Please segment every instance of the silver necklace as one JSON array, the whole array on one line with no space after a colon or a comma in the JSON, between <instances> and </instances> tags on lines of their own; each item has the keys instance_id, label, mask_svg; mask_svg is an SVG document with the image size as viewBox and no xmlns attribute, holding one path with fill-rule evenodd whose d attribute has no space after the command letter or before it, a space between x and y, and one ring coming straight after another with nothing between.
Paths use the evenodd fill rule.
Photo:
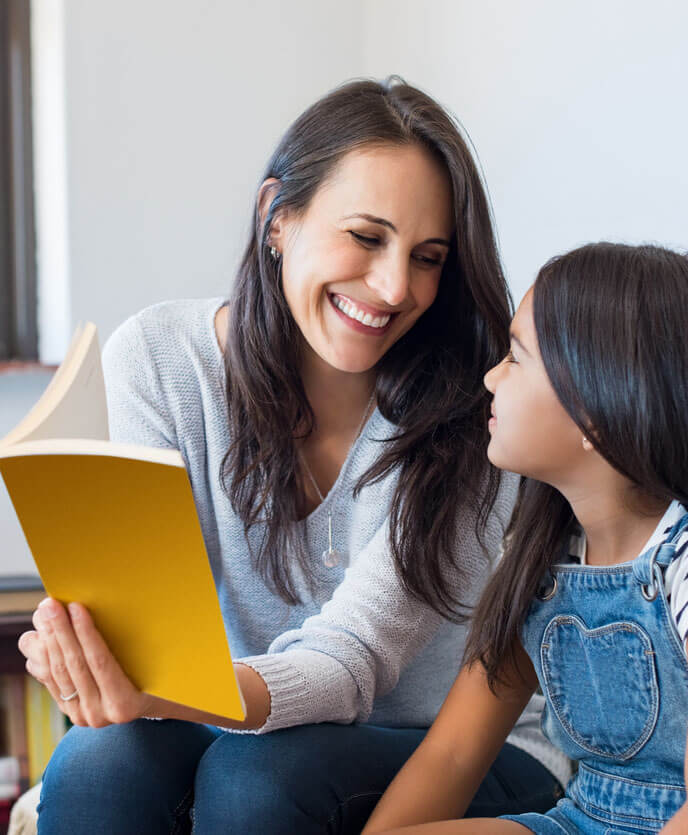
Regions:
<instances>
[{"instance_id":1,"label":"silver necklace","mask_svg":"<svg viewBox=\"0 0 688 835\"><path fill-rule=\"evenodd\" d=\"M321 558L324 565L328 568L334 568L342 561L342 553L334 547L332 529L332 509L328 513L328 548L322 553ZM375 395L375 390L373 390L365 408L364 412L353 439L349 448L349 452L360 435L374 399ZM320 502L324 502L324 497L319 488L310 468L302 451L301 452L301 457L304 468L315 490Z\"/></svg>"}]
</instances>

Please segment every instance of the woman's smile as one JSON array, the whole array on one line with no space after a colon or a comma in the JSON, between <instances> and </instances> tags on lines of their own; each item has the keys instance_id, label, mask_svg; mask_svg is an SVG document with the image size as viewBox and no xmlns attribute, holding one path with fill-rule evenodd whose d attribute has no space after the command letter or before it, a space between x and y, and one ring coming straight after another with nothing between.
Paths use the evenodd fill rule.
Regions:
<instances>
[{"instance_id":1,"label":"woman's smile","mask_svg":"<svg viewBox=\"0 0 688 835\"><path fill-rule=\"evenodd\" d=\"M338 293L328 293L328 298L336 314L344 321L347 326L360 333L376 336L380 336L388 331L397 314L375 308L368 304Z\"/></svg>"}]
</instances>

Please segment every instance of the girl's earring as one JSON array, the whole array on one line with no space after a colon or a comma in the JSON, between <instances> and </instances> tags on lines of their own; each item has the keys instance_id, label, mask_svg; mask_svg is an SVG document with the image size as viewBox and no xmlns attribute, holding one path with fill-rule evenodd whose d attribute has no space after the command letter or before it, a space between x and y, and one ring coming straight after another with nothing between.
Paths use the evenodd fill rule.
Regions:
<instances>
[{"instance_id":1,"label":"girl's earring","mask_svg":"<svg viewBox=\"0 0 688 835\"><path fill-rule=\"evenodd\" d=\"M592 445L587 437L588 436L583 436L582 439L582 444L585 451L589 451L593 449L593 445Z\"/></svg>"},{"instance_id":2,"label":"girl's earring","mask_svg":"<svg viewBox=\"0 0 688 835\"><path fill-rule=\"evenodd\" d=\"M275 246L270 246L270 254L272 258L274 261L278 261L280 254L278 251Z\"/></svg>"}]
</instances>

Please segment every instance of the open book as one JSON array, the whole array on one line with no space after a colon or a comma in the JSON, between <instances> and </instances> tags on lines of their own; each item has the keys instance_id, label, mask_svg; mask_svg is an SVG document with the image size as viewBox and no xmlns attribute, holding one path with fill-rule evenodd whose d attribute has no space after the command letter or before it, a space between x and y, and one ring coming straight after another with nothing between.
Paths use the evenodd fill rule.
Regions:
<instances>
[{"instance_id":1,"label":"open book","mask_svg":"<svg viewBox=\"0 0 688 835\"><path fill-rule=\"evenodd\" d=\"M138 688L153 695L231 719L243 719L246 711L234 673L219 603L186 469L178 451L109 442L105 388L95 325L89 323L77 330L65 358L39 402L0 443L0 470L47 593L62 602L83 602L124 671Z\"/></svg>"}]
</instances>

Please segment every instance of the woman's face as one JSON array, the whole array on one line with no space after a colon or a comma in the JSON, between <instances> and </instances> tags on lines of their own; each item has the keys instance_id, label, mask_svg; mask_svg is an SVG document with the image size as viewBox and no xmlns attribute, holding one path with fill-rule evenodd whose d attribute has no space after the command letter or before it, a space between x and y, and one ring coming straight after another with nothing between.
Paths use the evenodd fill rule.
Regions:
<instances>
[{"instance_id":1,"label":"woman's face","mask_svg":"<svg viewBox=\"0 0 688 835\"><path fill-rule=\"evenodd\" d=\"M506 357L486 374L484 380L487 389L493 394L491 418L489 422L490 442L488 448L488 457L495 466L558 486L571 479L585 456L581 431L562 406L550 382L540 354L533 317L533 288L525 296L512 321L510 350Z\"/></svg>"},{"instance_id":2,"label":"woman's face","mask_svg":"<svg viewBox=\"0 0 688 835\"><path fill-rule=\"evenodd\" d=\"M310 348L328 365L345 372L363 372L371 369L394 343L409 330L434 301L453 230L451 192L446 171L427 152L417 146L385 146L352 151L343 158L332 175L317 191L306 210L298 217L283 216L273 224L270 241L281 252L283 291L293 316Z\"/></svg>"}]
</instances>

